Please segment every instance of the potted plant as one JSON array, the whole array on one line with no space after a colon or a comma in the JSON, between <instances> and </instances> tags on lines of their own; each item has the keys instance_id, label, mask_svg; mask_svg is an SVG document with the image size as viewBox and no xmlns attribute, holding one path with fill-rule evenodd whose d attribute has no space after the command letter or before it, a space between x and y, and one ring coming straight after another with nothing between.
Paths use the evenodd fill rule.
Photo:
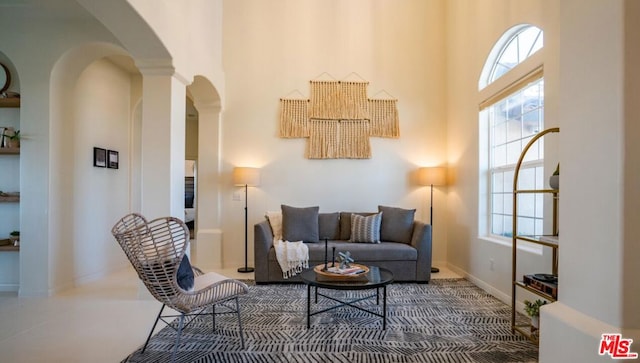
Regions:
<instances>
[{"instance_id":1,"label":"potted plant","mask_svg":"<svg viewBox=\"0 0 640 363\"><path fill-rule=\"evenodd\" d=\"M559 189L559 162L554 172L550 178L549 180L549 184L551 188L556 190Z\"/></svg>"},{"instance_id":2,"label":"potted plant","mask_svg":"<svg viewBox=\"0 0 640 363\"><path fill-rule=\"evenodd\" d=\"M20 236L20 232L18 231L12 231L10 234L10 239L13 243L14 246L18 246L19 244Z\"/></svg>"},{"instance_id":3,"label":"potted plant","mask_svg":"<svg viewBox=\"0 0 640 363\"><path fill-rule=\"evenodd\" d=\"M523 302L525 306L525 311L531 318L532 332L539 329L539 310L541 306L546 304L548 302L538 299L534 301L524 300Z\"/></svg>"},{"instance_id":4,"label":"potted plant","mask_svg":"<svg viewBox=\"0 0 640 363\"><path fill-rule=\"evenodd\" d=\"M20 145L20 132L19 130L15 131L13 127L8 127L3 130L1 139L2 139L3 143L2 147L11 148L18 148Z\"/></svg>"},{"instance_id":5,"label":"potted plant","mask_svg":"<svg viewBox=\"0 0 640 363\"><path fill-rule=\"evenodd\" d=\"M7 143L7 147L12 148L19 148L20 146L20 130L16 130L12 135L9 135L5 134L6 137L8 137Z\"/></svg>"}]
</instances>

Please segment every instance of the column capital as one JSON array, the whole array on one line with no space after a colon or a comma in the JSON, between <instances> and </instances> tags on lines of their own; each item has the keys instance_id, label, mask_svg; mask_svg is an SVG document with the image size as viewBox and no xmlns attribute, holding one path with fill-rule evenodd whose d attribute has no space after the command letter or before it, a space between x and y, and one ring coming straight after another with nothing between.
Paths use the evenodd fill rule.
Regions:
<instances>
[{"instance_id":1,"label":"column capital","mask_svg":"<svg viewBox=\"0 0 640 363\"><path fill-rule=\"evenodd\" d=\"M176 71L173 65L171 60L163 59L145 59L141 60L136 60L135 63L138 68L143 76L167 76L174 77L186 86L190 83L186 78Z\"/></svg>"},{"instance_id":2,"label":"column capital","mask_svg":"<svg viewBox=\"0 0 640 363\"><path fill-rule=\"evenodd\" d=\"M171 60L163 59L143 59L141 60L135 60L135 63L138 68L143 76L148 75L164 75L171 76L175 71Z\"/></svg>"}]
</instances>

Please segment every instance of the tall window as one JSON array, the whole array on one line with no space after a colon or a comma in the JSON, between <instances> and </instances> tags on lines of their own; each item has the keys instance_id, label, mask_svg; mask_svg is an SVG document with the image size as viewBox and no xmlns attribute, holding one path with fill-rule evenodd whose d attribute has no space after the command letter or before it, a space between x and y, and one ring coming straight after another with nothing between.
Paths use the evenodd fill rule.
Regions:
<instances>
[{"instance_id":1,"label":"tall window","mask_svg":"<svg viewBox=\"0 0 640 363\"><path fill-rule=\"evenodd\" d=\"M520 79L504 81L500 78L512 70L522 66L519 64L543 47L543 33L539 28L529 25L522 25L508 30L494 47L485 65L479 84L481 89L493 83L498 85L480 106L480 123L484 129L480 134L483 139L480 143L483 148L480 152L485 154L484 177L488 179L481 184L488 189L480 195L488 197L481 205L486 206L484 214L488 234L495 236L511 237L513 217L513 183L514 169L523 149L532 137L544 128L544 84L542 67L538 65L529 70L520 70L519 74L525 74ZM540 194L526 194L519 198L518 222L519 234L542 234L543 224L543 200ZM543 189L543 145L541 139L529 150L521 168L519 179L519 189Z\"/></svg>"}]
</instances>

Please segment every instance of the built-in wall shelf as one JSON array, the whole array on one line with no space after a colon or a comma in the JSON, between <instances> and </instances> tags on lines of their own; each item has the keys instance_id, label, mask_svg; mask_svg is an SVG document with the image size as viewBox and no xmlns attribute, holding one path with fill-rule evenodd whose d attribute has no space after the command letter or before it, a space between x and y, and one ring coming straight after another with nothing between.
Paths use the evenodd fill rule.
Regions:
<instances>
[{"instance_id":1,"label":"built-in wall shelf","mask_svg":"<svg viewBox=\"0 0 640 363\"><path fill-rule=\"evenodd\" d=\"M4 98L0 98L0 108L15 108L20 107L20 98L16 97L6 97Z\"/></svg>"},{"instance_id":2,"label":"built-in wall shelf","mask_svg":"<svg viewBox=\"0 0 640 363\"><path fill-rule=\"evenodd\" d=\"M6 246L0 246L0 252L6 252L19 251L20 249L20 247L18 246L8 245L4 245Z\"/></svg>"},{"instance_id":3,"label":"built-in wall shelf","mask_svg":"<svg viewBox=\"0 0 640 363\"><path fill-rule=\"evenodd\" d=\"M0 195L0 203L15 203L20 201L20 195L18 194L10 193L6 193L6 195Z\"/></svg>"},{"instance_id":4,"label":"built-in wall shelf","mask_svg":"<svg viewBox=\"0 0 640 363\"><path fill-rule=\"evenodd\" d=\"M20 147L16 148L0 147L0 154L11 155L19 155L20 153Z\"/></svg>"}]
</instances>

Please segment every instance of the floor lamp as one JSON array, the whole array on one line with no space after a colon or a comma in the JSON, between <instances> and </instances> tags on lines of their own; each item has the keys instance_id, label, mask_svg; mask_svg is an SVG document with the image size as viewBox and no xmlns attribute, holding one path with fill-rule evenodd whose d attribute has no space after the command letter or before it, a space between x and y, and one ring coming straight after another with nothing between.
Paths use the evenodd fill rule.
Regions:
<instances>
[{"instance_id":1,"label":"floor lamp","mask_svg":"<svg viewBox=\"0 0 640 363\"><path fill-rule=\"evenodd\" d=\"M423 186L430 186L430 221L431 229L432 245L433 243L433 186L442 186L446 185L446 167L424 167L419 169L418 174L419 184ZM436 274L440 270L436 267L431 267L431 272Z\"/></svg>"},{"instance_id":2,"label":"floor lamp","mask_svg":"<svg viewBox=\"0 0 640 363\"><path fill-rule=\"evenodd\" d=\"M240 267L237 271L243 273L254 272L254 267L248 267L248 203L247 205L248 197L248 186L258 186L260 181L260 174L259 169L247 167L236 167L233 171L233 181L235 186L244 186L245 194L244 221L245 229L244 233L245 241L245 252L244 267Z\"/></svg>"}]
</instances>

